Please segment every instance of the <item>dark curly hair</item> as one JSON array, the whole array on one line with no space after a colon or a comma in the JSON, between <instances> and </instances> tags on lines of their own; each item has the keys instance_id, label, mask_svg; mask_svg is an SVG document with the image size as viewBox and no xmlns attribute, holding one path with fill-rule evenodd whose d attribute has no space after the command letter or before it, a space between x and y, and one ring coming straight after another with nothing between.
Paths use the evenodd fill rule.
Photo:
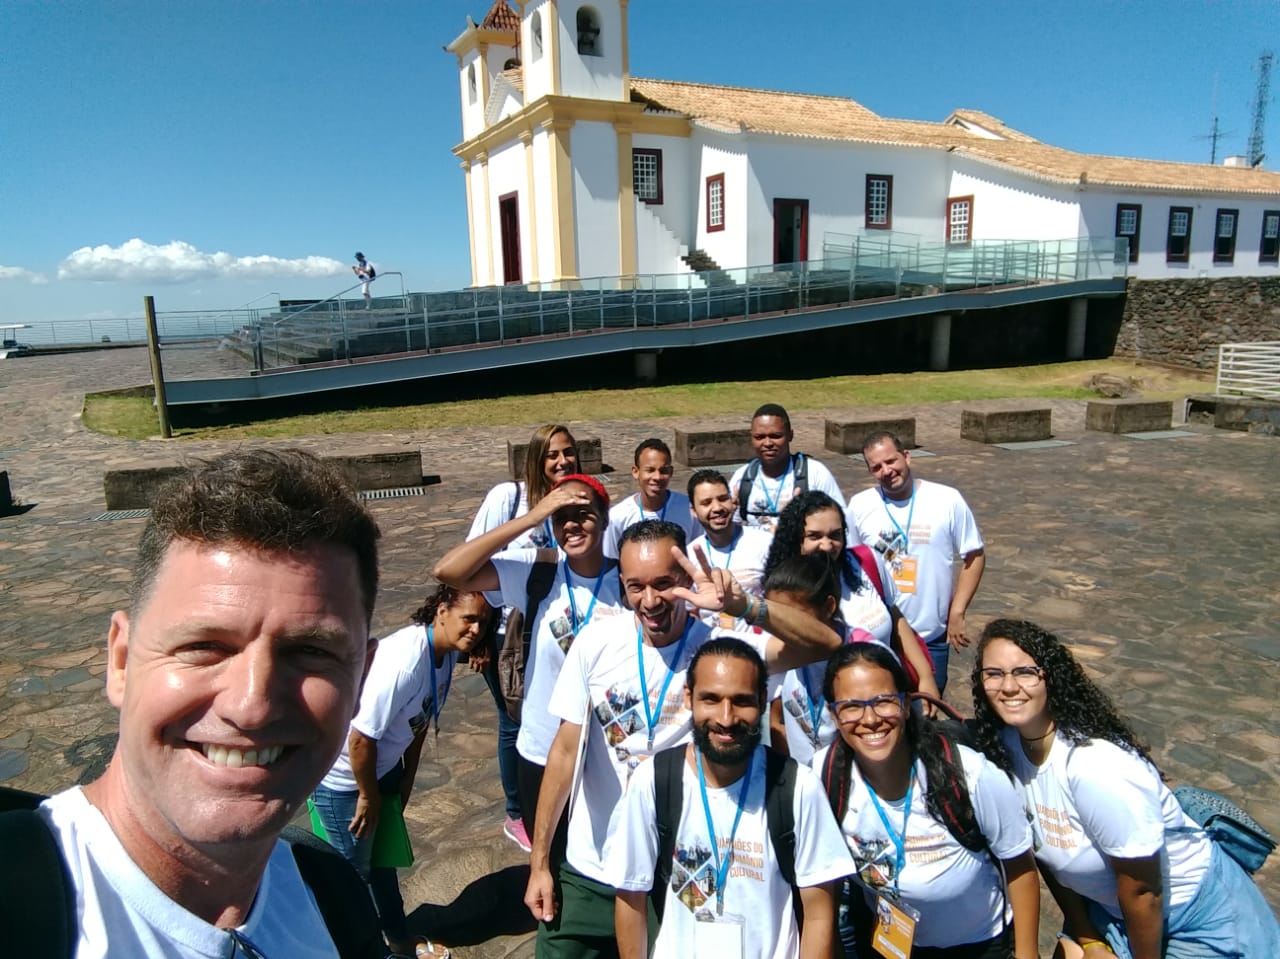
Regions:
<instances>
[{"instance_id":1,"label":"dark curly hair","mask_svg":"<svg viewBox=\"0 0 1280 959\"><path fill-rule=\"evenodd\" d=\"M891 675L895 689L908 698L904 728L906 742L924 767L926 786L926 806L931 816L945 827L953 817L946 808L972 808L965 777L958 755L949 755L938 724L910 708L911 681L898 659L890 650L877 643L848 643L835 651L827 662L822 689L829 704L835 702L834 683L839 673L858 663L883 669ZM830 745L835 754L831 777L833 785L848 781L856 756L841 734ZM847 809L837 808L836 791L833 787L827 794L838 822L842 822ZM839 790L846 804L851 790Z\"/></svg>"},{"instance_id":2,"label":"dark curly hair","mask_svg":"<svg viewBox=\"0 0 1280 959\"><path fill-rule=\"evenodd\" d=\"M816 490L808 490L793 498L779 515L776 531L766 560L764 572L765 578L783 561L801 554L806 519L811 515L826 510L835 510L841 518L841 526L845 544L838 562L841 580L855 593L867 587L866 581L854 562L848 547L848 531L842 506L827 494Z\"/></svg>"},{"instance_id":3,"label":"dark curly hair","mask_svg":"<svg viewBox=\"0 0 1280 959\"><path fill-rule=\"evenodd\" d=\"M787 558L772 568L764 580L761 591L766 597L773 593L792 594L803 598L808 606L816 610L821 610L827 600L833 600L838 606L841 590L835 567L825 556L812 554Z\"/></svg>"},{"instance_id":4,"label":"dark curly hair","mask_svg":"<svg viewBox=\"0 0 1280 959\"><path fill-rule=\"evenodd\" d=\"M412 614L412 623L426 626L432 623L440 609L450 609L462 598L476 594L484 598L483 593L466 591L441 583L425 598L423 605ZM482 635L473 648L473 653L483 650L496 651L496 637L502 618L491 608Z\"/></svg>"},{"instance_id":5,"label":"dark curly hair","mask_svg":"<svg viewBox=\"0 0 1280 959\"><path fill-rule=\"evenodd\" d=\"M992 707L983 687L981 671L984 649L995 640L1007 640L1029 655L1044 672L1048 707L1058 733L1068 744L1077 745L1092 739L1106 740L1134 753L1155 766L1147 746L1121 717L1109 697L1090 680L1082 668L1059 638L1036 624L1024 620L996 619L984 627L977 647L971 682L975 716L973 727L977 745L994 762L1007 771L1012 770L1011 761L999 734L1005 725Z\"/></svg>"}]
</instances>

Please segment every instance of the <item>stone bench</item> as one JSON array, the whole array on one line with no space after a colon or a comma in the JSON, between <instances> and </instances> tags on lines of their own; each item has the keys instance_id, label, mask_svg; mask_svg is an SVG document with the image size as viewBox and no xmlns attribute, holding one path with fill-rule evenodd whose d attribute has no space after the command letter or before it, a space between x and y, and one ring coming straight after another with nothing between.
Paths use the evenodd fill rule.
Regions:
<instances>
[{"instance_id":1,"label":"stone bench","mask_svg":"<svg viewBox=\"0 0 1280 959\"><path fill-rule=\"evenodd\" d=\"M578 453L578 472L588 475L598 475L603 473L602 443L599 437L575 437ZM522 481L525 477L525 467L529 446L528 442L517 443L507 442L507 450L509 474L513 480Z\"/></svg>"},{"instance_id":2,"label":"stone bench","mask_svg":"<svg viewBox=\"0 0 1280 959\"><path fill-rule=\"evenodd\" d=\"M742 429L693 431L674 430L675 442L674 457L680 463L692 468L719 465L741 464L750 460L756 455L751 442L751 433L749 428Z\"/></svg>"},{"instance_id":3,"label":"stone bench","mask_svg":"<svg viewBox=\"0 0 1280 959\"><path fill-rule=\"evenodd\" d=\"M1235 397L1219 396L1214 411L1214 424L1216 428L1274 436L1280 435L1280 401L1253 397Z\"/></svg>"},{"instance_id":4,"label":"stone bench","mask_svg":"<svg viewBox=\"0 0 1280 959\"><path fill-rule=\"evenodd\" d=\"M961 429L961 438L987 444L1036 441L1049 439L1052 435L1051 426L1051 409L1046 407L1032 407L1019 404L1000 404L962 410Z\"/></svg>"},{"instance_id":5,"label":"stone bench","mask_svg":"<svg viewBox=\"0 0 1280 959\"><path fill-rule=\"evenodd\" d=\"M861 454L864 439L873 432L886 431L895 434L906 449L916 448L916 421L914 417L886 418L859 420L825 420L825 440L824 445L827 450L843 454Z\"/></svg>"},{"instance_id":6,"label":"stone bench","mask_svg":"<svg viewBox=\"0 0 1280 959\"><path fill-rule=\"evenodd\" d=\"M420 486L423 479L421 452L415 448L385 452L322 456L322 460L337 467L358 490L370 490ZM187 468L175 464L142 468L106 471L103 478L104 494L107 510L148 509L156 494L165 483L187 472Z\"/></svg>"},{"instance_id":7,"label":"stone bench","mask_svg":"<svg viewBox=\"0 0 1280 959\"><path fill-rule=\"evenodd\" d=\"M1162 431L1172 429L1172 401L1145 400L1136 398L1092 400L1087 403L1085 426L1086 430L1120 434Z\"/></svg>"}]
</instances>

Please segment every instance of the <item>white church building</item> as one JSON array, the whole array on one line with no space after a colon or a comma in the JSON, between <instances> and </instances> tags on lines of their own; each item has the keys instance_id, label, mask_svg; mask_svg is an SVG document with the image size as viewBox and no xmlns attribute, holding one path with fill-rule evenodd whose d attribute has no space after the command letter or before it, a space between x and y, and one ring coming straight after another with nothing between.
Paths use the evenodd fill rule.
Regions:
<instances>
[{"instance_id":1,"label":"white church building","mask_svg":"<svg viewBox=\"0 0 1280 959\"><path fill-rule=\"evenodd\" d=\"M830 237L914 236L931 243L963 246L986 240L1126 239L1129 275L1144 278L1274 275L1280 273L1280 174L1242 166L1181 163L1081 154L1041 142L980 111L958 109L940 123L886 118L847 98L632 77L628 49L628 0L517 0L518 11L498 0L480 24L473 22L446 48L459 62L463 141L454 149L465 175L473 286L561 283L594 277L626 277L815 260Z\"/></svg>"}]
</instances>

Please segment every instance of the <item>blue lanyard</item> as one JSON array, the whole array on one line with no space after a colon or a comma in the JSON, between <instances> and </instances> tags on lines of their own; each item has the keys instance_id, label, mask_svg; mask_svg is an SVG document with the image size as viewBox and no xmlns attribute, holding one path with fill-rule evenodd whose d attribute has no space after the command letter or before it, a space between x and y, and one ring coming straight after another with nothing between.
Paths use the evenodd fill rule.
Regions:
<instances>
[{"instance_id":1,"label":"blue lanyard","mask_svg":"<svg viewBox=\"0 0 1280 959\"><path fill-rule=\"evenodd\" d=\"M901 834L897 833L890 824L887 816L870 783L866 783L867 791L883 825L896 850L894 880L894 893L896 897L899 893L900 877L905 865L905 842L916 773L916 764L913 760L904 801L904 820Z\"/></svg>"},{"instance_id":2,"label":"blue lanyard","mask_svg":"<svg viewBox=\"0 0 1280 959\"><path fill-rule=\"evenodd\" d=\"M742 527L736 527L728 549L725 555L723 567L728 570L732 555L742 535ZM708 562L714 567L714 548L708 535L705 535L704 540Z\"/></svg>"},{"instance_id":3,"label":"blue lanyard","mask_svg":"<svg viewBox=\"0 0 1280 959\"><path fill-rule=\"evenodd\" d=\"M606 571L603 566L592 590L591 600L587 608L585 616L579 621L577 613L576 603L574 599L572 574L566 558L563 562L563 572L570 605L571 619L571 630L575 639L579 629L590 621Z\"/></svg>"},{"instance_id":4,"label":"blue lanyard","mask_svg":"<svg viewBox=\"0 0 1280 959\"><path fill-rule=\"evenodd\" d=\"M716 871L716 883L717 913L722 915L725 885L734 854L734 839L744 810L751 777L751 771L754 758L754 750L748 757L737 801L737 809L729 836L726 855L721 859L717 835L709 803L702 760L701 750L695 748L700 790Z\"/></svg>"},{"instance_id":5,"label":"blue lanyard","mask_svg":"<svg viewBox=\"0 0 1280 959\"><path fill-rule=\"evenodd\" d=\"M794 456L789 458L787 470L779 480L778 485L772 497L770 495L767 480L762 470L760 474L760 484L764 495L768 514L778 515L778 503L787 478L792 474L794 462Z\"/></svg>"},{"instance_id":6,"label":"blue lanyard","mask_svg":"<svg viewBox=\"0 0 1280 959\"><path fill-rule=\"evenodd\" d=\"M904 541L901 552L905 555L909 553L910 543L909 535L913 519L915 490L913 481L912 491L909 501L909 506L906 530L899 524L888 506L889 500L881 491L882 503L886 513Z\"/></svg>"},{"instance_id":7,"label":"blue lanyard","mask_svg":"<svg viewBox=\"0 0 1280 959\"><path fill-rule=\"evenodd\" d=\"M809 667L800 667L799 674L801 684L809 703L808 707L811 721L810 727L812 744L816 747L820 745L819 730L825 704L825 698L820 694L815 697L810 691L808 671Z\"/></svg>"},{"instance_id":8,"label":"blue lanyard","mask_svg":"<svg viewBox=\"0 0 1280 959\"><path fill-rule=\"evenodd\" d=\"M661 521L665 519L665 514L671 498L671 494L668 489L664 503L656 518ZM641 521L646 519L644 507L639 492L635 496L637 505L639 509Z\"/></svg>"},{"instance_id":9,"label":"blue lanyard","mask_svg":"<svg viewBox=\"0 0 1280 959\"><path fill-rule=\"evenodd\" d=\"M437 739L439 732L439 716L447 699L451 687L452 673L451 669L446 681L442 697L437 695L436 657L434 652L433 631L433 625L427 625L427 642L429 654L430 678L433 719Z\"/></svg>"},{"instance_id":10,"label":"blue lanyard","mask_svg":"<svg viewBox=\"0 0 1280 959\"><path fill-rule=\"evenodd\" d=\"M650 705L643 650L642 626L637 621L637 653L641 690L641 697L647 722L648 736L647 740L649 753L653 752L656 728L660 719L667 692L674 676L681 661L687 638L694 623L694 616L688 616L685 628L677 645L672 663L668 667L667 675L660 689L656 709Z\"/></svg>"}]
</instances>

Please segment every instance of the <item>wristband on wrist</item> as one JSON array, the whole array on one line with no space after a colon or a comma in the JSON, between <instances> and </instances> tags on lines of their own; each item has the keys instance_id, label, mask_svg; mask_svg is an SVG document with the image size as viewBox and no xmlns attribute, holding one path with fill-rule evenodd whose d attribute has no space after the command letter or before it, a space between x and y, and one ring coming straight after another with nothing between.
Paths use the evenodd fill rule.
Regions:
<instances>
[{"instance_id":1,"label":"wristband on wrist","mask_svg":"<svg viewBox=\"0 0 1280 959\"><path fill-rule=\"evenodd\" d=\"M746 602L743 610L740 617L746 622L751 623L755 614L755 599L749 593L746 598Z\"/></svg>"},{"instance_id":2,"label":"wristband on wrist","mask_svg":"<svg viewBox=\"0 0 1280 959\"><path fill-rule=\"evenodd\" d=\"M754 614L750 621L753 626L762 627L767 619L768 609L767 601L763 598L759 598L756 602Z\"/></svg>"}]
</instances>

